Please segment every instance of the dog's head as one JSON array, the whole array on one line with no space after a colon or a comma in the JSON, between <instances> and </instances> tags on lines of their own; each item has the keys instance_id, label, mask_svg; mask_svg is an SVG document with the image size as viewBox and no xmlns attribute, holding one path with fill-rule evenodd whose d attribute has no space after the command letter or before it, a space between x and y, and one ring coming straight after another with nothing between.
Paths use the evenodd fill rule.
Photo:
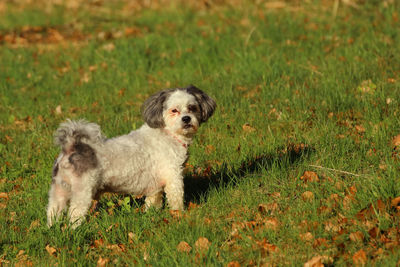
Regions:
<instances>
[{"instance_id":1,"label":"dog's head","mask_svg":"<svg viewBox=\"0 0 400 267\"><path fill-rule=\"evenodd\" d=\"M145 121L151 128L164 128L178 135L189 137L193 136L197 131L201 123L206 122L213 113L216 107L215 101L202 91L194 86L190 86L185 88L169 89L160 92L152 96L146 100L142 107L142 114Z\"/></svg>"}]
</instances>

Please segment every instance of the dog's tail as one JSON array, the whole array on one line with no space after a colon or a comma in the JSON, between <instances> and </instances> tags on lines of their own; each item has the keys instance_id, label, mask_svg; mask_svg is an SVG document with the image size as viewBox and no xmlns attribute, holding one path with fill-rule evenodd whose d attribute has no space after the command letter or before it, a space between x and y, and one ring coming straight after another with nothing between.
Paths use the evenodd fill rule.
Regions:
<instances>
[{"instance_id":1,"label":"dog's tail","mask_svg":"<svg viewBox=\"0 0 400 267\"><path fill-rule=\"evenodd\" d=\"M100 126L94 123L91 123L84 120L73 121L69 119L65 122L60 124L60 126L55 133L54 138L55 143L60 146L63 151L70 151L72 147L76 144L81 142L93 144L101 144L105 138L101 131Z\"/></svg>"}]
</instances>

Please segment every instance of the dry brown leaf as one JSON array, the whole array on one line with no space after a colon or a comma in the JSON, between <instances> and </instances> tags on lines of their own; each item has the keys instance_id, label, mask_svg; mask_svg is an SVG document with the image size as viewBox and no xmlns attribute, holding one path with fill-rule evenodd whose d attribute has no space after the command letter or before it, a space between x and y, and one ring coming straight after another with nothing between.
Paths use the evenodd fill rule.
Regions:
<instances>
[{"instance_id":1,"label":"dry brown leaf","mask_svg":"<svg viewBox=\"0 0 400 267\"><path fill-rule=\"evenodd\" d=\"M276 218L272 218L264 221L264 225L266 229L270 229L276 231L278 229L279 225L279 223L277 219Z\"/></svg>"},{"instance_id":2,"label":"dry brown leaf","mask_svg":"<svg viewBox=\"0 0 400 267\"><path fill-rule=\"evenodd\" d=\"M358 231L357 232L351 233L350 233L349 237L352 242L362 242L364 238L364 236L362 232Z\"/></svg>"},{"instance_id":3,"label":"dry brown leaf","mask_svg":"<svg viewBox=\"0 0 400 267\"><path fill-rule=\"evenodd\" d=\"M312 171L305 171L303 175L299 178L305 182L319 182L319 178L317 174L318 173L316 173Z\"/></svg>"},{"instance_id":4,"label":"dry brown leaf","mask_svg":"<svg viewBox=\"0 0 400 267\"><path fill-rule=\"evenodd\" d=\"M365 133L366 131L365 127L361 125L356 125L355 128L358 133Z\"/></svg>"},{"instance_id":5,"label":"dry brown leaf","mask_svg":"<svg viewBox=\"0 0 400 267\"><path fill-rule=\"evenodd\" d=\"M178 244L177 249L180 253L181 252L189 253L192 249L192 248L187 242L183 241L182 241Z\"/></svg>"},{"instance_id":6,"label":"dry brown leaf","mask_svg":"<svg viewBox=\"0 0 400 267\"><path fill-rule=\"evenodd\" d=\"M241 266L239 262L237 261L233 261L229 262L226 266L227 267L240 267Z\"/></svg>"},{"instance_id":7,"label":"dry brown leaf","mask_svg":"<svg viewBox=\"0 0 400 267\"><path fill-rule=\"evenodd\" d=\"M135 240L137 240L137 238L136 234L132 233L134 232L129 232L128 235L128 241L130 244L134 243Z\"/></svg>"},{"instance_id":8,"label":"dry brown leaf","mask_svg":"<svg viewBox=\"0 0 400 267\"><path fill-rule=\"evenodd\" d=\"M398 207L400 204L400 196L398 197L397 197L391 200L391 206L394 207Z\"/></svg>"},{"instance_id":9,"label":"dry brown leaf","mask_svg":"<svg viewBox=\"0 0 400 267\"><path fill-rule=\"evenodd\" d=\"M4 199L8 200L9 198L8 193L2 192L0 194L0 199Z\"/></svg>"},{"instance_id":10,"label":"dry brown leaf","mask_svg":"<svg viewBox=\"0 0 400 267\"><path fill-rule=\"evenodd\" d=\"M40 226L40 222L38 218L37 220L32 221L28 230L29 231L34 228L36 228Z\"/></svg>"},{"instance_id":11,"label":"dry brown leaf","mask_svg":"<svg viewBox=\"0 0 400 267\"><path fill-rule=\"evenodd\" d=\"M56 249L48 245L47 245L45 249L46 249L46 250L49 254L50 255L56 257L56 251L57 253Z\"/></svg>"},{"instance_id":12,"label":"dry brown leaf","mask_svg":"<svg viewBox=\"0 0 400 267\"><path fill-rule=\"evenodd\" d=\"M304 267L322 267L324 266L322 262L322 256L315 256L312 258L304 264Z\"/></svg>"},{"instance_id":13,"label":"dry brown leaf","mask_svg":"<svg viewBox=\"0 0 400 267\"><path fill-rule=\"evenodd\" d=\"M265 214L269 212L273 213L274 211L278 210L279 207L277 203L275 202L267 204L259 204L258 206L258 210L261 214Z\"/></svg>"},{"instance_id":14,"label":"dry brown leaf","mask_svg":"<svg viewBox=\"0 0 400 267\"><path fill-rule=\"evenodd\" d=\"M392 139L392 144L395 149L399 147L400 147L400 134L396 136Z\"/></svg>"},{"instance_id":15,"label":"dry brown leaf","mask_svg":"<svg viewBox=\"0 0 400 267\"><path fill-rule=\"evenodd\" d=\"M102 47L102 49L109 52L115 49L115 45L112 43L107 43L109 44L104 44Z\"/></svg>"},{"instance_id":16,"label":"dry brown leaf","mask_svg":"<svg viewBox=\"0 0 400 267\"><path fill-rule=\"evenodd\" d=\"M97 262L97 265L95 266L99 267L103 267L107 265L107 264L110 260L107 258L103 258L100 256Z\"/></svg>"},{"instance_id":17,"label":"dry brown leaf","mask_svg":"<svg viewBox=\"0 0 400 267\"><path fill-rule=\"evenodd\" d=\"M345 196L343 199L343 208L346 210L350 210L352 201L354 200L354 197L350 196Z\"/></svg>"},{"instance_id":18,"label":"dry brown leaf","mask_svg":"<svg viewBox=\"0 0 400 267\"><path fill-rule=\"evenodd\" d=\"M313 240L314 238L311 232L307 232L303 234L300 234L300 238L301 240L309 242Z\"/></svg>"},{"instance_id":19,"label":"dry brown leaf","mask_svg":"<svg viewBox=\"0 0 400 267\"><path fill-rule=\"evenodd\" d=\"M272 2L267 2L264 4L265 8L270 9L281 9L286 7L286 2L282 1L270 1Z\"/></svg>"},{"instance_id":20,"label":"dry brown leaf","mask_svg":"<svg viewBox=\"0 0 400 267\"><path fill-rule=\"evenodd\" d=\"M55 114L59 114L57 115L62 114L62 110L61 105L58 105L55 109Z\"/></svg>"},{"instance_id":21,"label":"dry brown leaf","mask_svg":"<svg viewBox=\"0 0 400 267\"><path fill-rule=\"evenodd\" d=\"M314 193L310 191L305 191L307 192L304 192L301 196L304 201L310 201L314 200Z\"/></svg>"},{"instance_id":22,"label":"dry brown leaf","mask_svg":"<svg viewBox=\"0 0 400 267\"><path fill-rule=\"evenodd\" d=\"M247 123L242 126L242 127L245 132L250 133L255 131L256 129L253 127L248 123Z\"/></svg>"},{"instance_id":23,"label":"dry brown leaf","mask_svg":"<svg viewBox=\"0 0 400 267\"><path fill-rule=\"evenodd\" d=\"M362 249L361 249L355 253L352 258L354 263L354 264L359 265L365 265L367 263L367 259L365 251Z\"/></svg>"},{"instance_id":24,"label":"dry brown leaf","mask_svg":"<svg viewBox=\"0 0 400 267\"><path fill-rule=\"evenodd\" d=\"M196 250L201 251L207 251L210 245L210 243L208 239L204 237L199 237L197 241L196 241L194 245L196 249Z\"/></svg>"},{"instance_id":25,"label":"dry brown leaf","mask_svg":"<svg viewBox=\"0 0 400 267\"><path fill-rule=\"evenodd\" d=\"M205 149L205 153L209 155L210 154L212 153L216 150L214 146L210 145L207 145Z\"/></svg>"}]
</instances>

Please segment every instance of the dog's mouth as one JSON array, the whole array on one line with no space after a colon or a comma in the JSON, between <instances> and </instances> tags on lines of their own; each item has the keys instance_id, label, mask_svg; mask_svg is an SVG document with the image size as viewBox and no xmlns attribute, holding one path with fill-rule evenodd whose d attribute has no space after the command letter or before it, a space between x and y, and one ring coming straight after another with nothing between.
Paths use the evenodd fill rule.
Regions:
<instances>
[{"instance_id":1,"label":"dog's mouth","mask_svg":"<svg viewBox=\"0 0 400 267\"><path fill-rule=\"evenodd\" d=\"M188 129L193 128L195 127L191 124L185 124L183 127L183 129Z\"/></svg>"}]
</instances>

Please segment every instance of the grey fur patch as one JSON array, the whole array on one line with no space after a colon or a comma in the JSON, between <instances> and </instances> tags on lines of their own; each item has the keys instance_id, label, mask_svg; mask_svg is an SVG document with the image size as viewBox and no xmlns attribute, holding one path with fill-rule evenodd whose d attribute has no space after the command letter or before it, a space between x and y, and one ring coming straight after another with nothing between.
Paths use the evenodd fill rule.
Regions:
<instances>
[{"instance_id":1,"label":"grey fur patch","mask_svg":"<svg viewBox=\"0 0 400 267\"><path fill-rule=\"evenodd\" d=\"M142 107L142 116L145 122L152 128L161 128L165 127L163 116L164 104L166 100L173 92L177 90L178 89L166 89L149 97L144 103Z\"/></svg>"},{"instance_id":2,"label":"grey fur patch","mask_svg":"<svg viewBox=\"0 0 400 267\"><path fill-rule=\"evenodd\" d=\"M192 85L189 85L188 87L181 89L184 90L188 93L194 96L197 102L199 103L201 111L200 110L201 116L200 121L201 123L205 122L211 117L215 110L216 106L216 102L210 97L208 95L198 88Z\"/></svg>"},{"instance_id":3,"label":"grey fur patch","mask_svg":"<svg viewBox=\"0 0 400 267\"><path fill-rule=\"evenodd\" d=\"M89 170L92 169L96 168L98 164L98 161L95 152L93 148L87 144L83 143L75 143L73 146L73 152L69 157L69 161L74 167L75 172L79 175L80 175Z\"/></svg>"}]
</instances>

